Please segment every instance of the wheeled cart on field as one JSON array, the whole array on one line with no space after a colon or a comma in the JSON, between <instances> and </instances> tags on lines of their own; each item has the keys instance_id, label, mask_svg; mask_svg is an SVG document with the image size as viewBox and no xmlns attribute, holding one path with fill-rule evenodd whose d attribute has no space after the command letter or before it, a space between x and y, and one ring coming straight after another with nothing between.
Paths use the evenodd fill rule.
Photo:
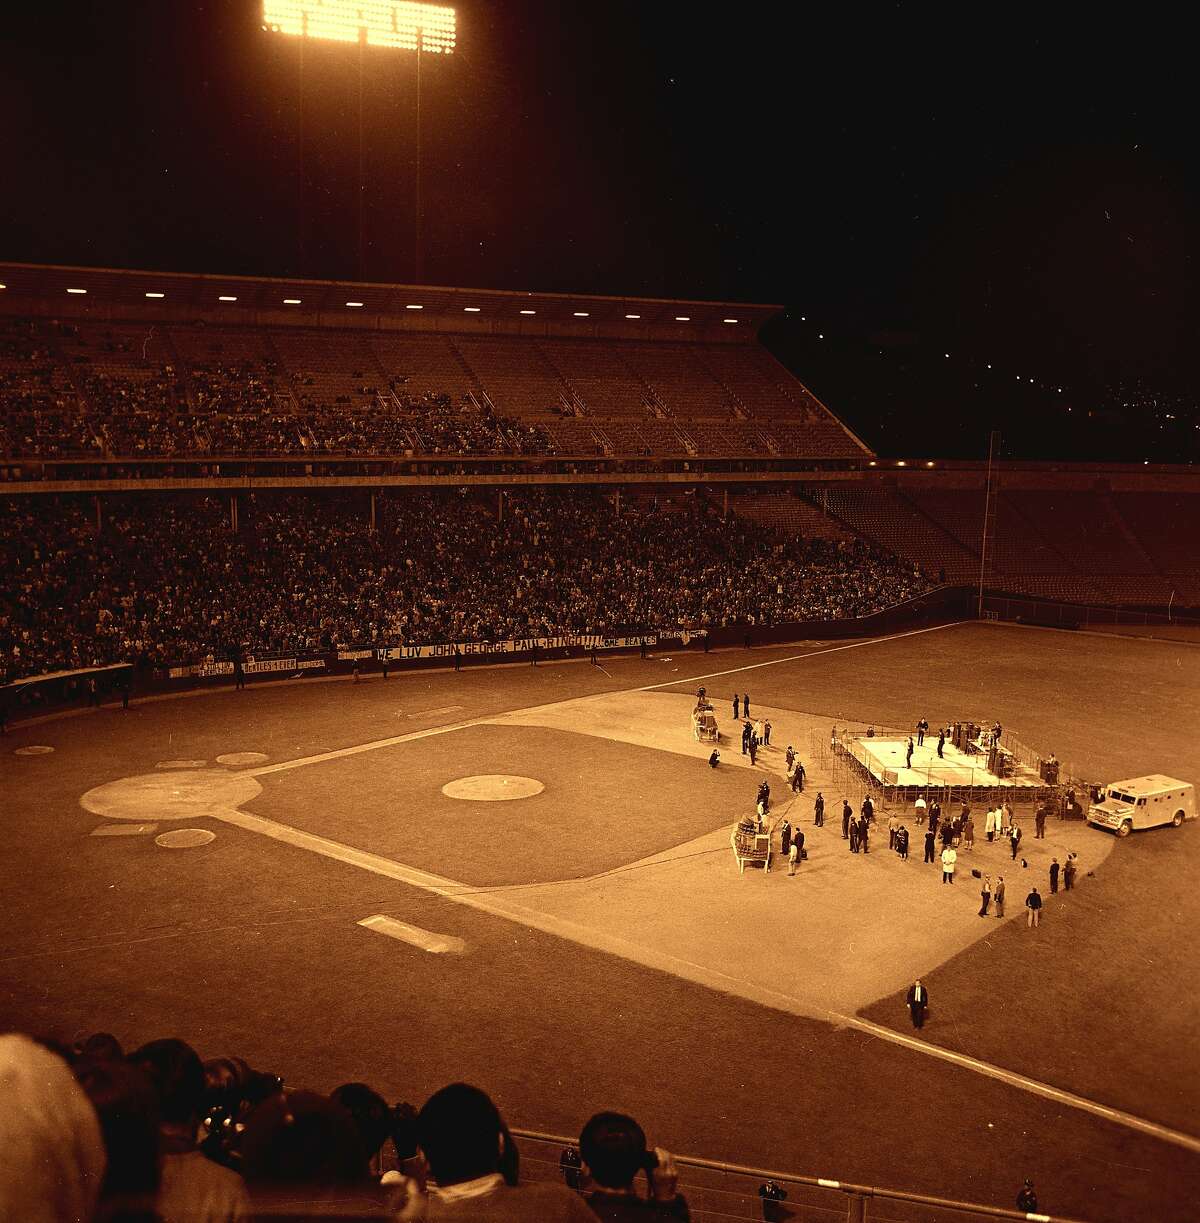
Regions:
<instances>
[{"instance_id":1,"label":"wheeled cart on field","mask_svg":"<svg viewBox=\"0 0 1200 1223\"><path fill-rule=\"evenodd\" d=\"M752 820L745 820L736 825L731 833L730 841L740 873L744 873L746 864L763 864L764 870L769 871L772 852L771 847L771 836L769 828Z\"/></svg>"},{"instance_id":2,"label":"wheeled cart on field","mask_svg":"<svg viewBox=\"0 0 1200 1223\"><path fill-rule=\"evenodd\" d=\"M692 713L692 723L694 739L701 742L717 743L720 737L717 721L711 704L701 702L697 704Z\"/></svg>"}]
</instances>

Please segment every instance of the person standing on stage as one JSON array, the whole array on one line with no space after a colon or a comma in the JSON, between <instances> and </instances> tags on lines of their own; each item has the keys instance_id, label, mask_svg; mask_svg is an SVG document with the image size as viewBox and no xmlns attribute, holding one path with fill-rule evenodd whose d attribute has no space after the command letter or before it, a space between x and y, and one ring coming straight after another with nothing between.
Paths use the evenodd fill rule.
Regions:
<instances>
[{"instance_id":1,"label":"person standing on stage","mask_svg":"<svg viewBox=\"0 0 1200 1223\"><path fill-rule=\"evenodd\" d=\"M911 769L914 746L913 741L910 735L907 740L906 751L906 768Z\"/></svg>"},{"instance_id":2,"label":"person standing on stage","mask_svg":"<svg viewBox=\"0 0 1200 1223\"><path fill-rule=\"evenodd\" d=\"M917 746L922 746L929 725L926 718L922 717L917 724Z\"/></svg>"},{"instance_id":3,"label":"person standing on stage","mask_svg":"<svg viewBox=\"0 0 1200 1223\"><path fill-rule=\"evenodd\" d=\"M939 728L939 731L937 749L937 755L939 759L944 758L943 750L946 737L944 729Z\"/></svg>"}]
</instances>

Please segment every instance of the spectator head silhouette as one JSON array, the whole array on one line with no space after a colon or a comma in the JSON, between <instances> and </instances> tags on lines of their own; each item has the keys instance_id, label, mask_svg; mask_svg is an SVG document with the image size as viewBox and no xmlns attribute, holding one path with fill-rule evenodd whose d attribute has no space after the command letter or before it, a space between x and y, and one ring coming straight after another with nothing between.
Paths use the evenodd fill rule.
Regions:
<instances>
[{"instance_id":1,"label":"spectator head silhouette","mask_svg":"<svg viewBox=\"0 0 1200 1223\"><path fill-rule=\"evenodd\" d=\"M614 1112L601 1112L592 1117L581 1131L579 1147L583 1161L596 1183L610 1189L628 1189L639 1171L648 1171L657 1162L655 1156L648 1150L644 1131L632 1117Z\"/></svg>"},{"instance_id":2,"label":"spectator head silhouette","mask_svg":"<svg viewBox=\"0 0 1200 1223\"><path fill-rule=\"evenodd\" d=\"M365 1083L353 1082L340 1086L330 1093L330 1098L345 1108L352 1118L361 1141L364 1155L367 1160L373 1159L392 1132L392 1113L386 1101Z\"/></svg>"},{"instance_id":3,"label":"spectator head silhouette","mask_svg":"<svg viewBox=\"0 0 1200 1223\"><path fill-rule=\"evenodd\" d=\"M154 1207L159 1185L159 1105L153 1083L141 1069L123 1061L83 1058L74 1065L75 1075L91 1102L99 1122L107 1159L107 1166L95 1219L97 1223L118 1218L125 1222L156 1219Z\"/></svg>"},{"instance_id":4,"label":"spectator head silhouette","mask_svg":"<svg viewBox=\"0 0 1200 1223\"><path fill-rule=\"evenodd\" d=\"M24 1219L28 1223L56 1223L64 1219L92 1219L105 1173L106 1157L97 1115L63 1058L24 1035L0 1035L0 1098L4 1100L0 1121L0 1219Z\"/></svg>"},{"instance_id":5,"label":"spectator head silhouette","mask_svg":"<svg viewBox=\"0 0 1200 1223\"><path fill-rule=\"evenodd\" d=\"M433 1094L421 1109L417 1118L417 1139L433 1177L440 1186L457 1184L501 1172L510 1184L516 1181L515 1148L496 1106L482 1090L464 1083L453 1083Z\"/></svg>"},{"instance_id":6,"label":"spectator head silhouette","mask_svg":"<svg viewBox=\"0 0 1200 1223\"><path fill-rule=\"evenodd\" d=\"M158 1093L161 1123L170 1126L194 1126L199 1117L205 1091L205 1075L202 1062L194 1050L182 1040L170 1038L152 1041L130 1054L129 1061L147 1074Z\"/></svg>"},{"instance_id":7,"label":"spectator head silhouette","mask_svg":"<svg viewBox=\"0 0 1200 1223\"><path fill-rule=\"evenodd\" d=\"M259 1104L248 1117L242 1144L245 1176L248 1182L266 1186L300 1185L329 1188L354 1184L367 1178L367 1163L353 1119L343 1106L325 1097L307 1090L277 1094Z\"/></svg>"}]
</instances>

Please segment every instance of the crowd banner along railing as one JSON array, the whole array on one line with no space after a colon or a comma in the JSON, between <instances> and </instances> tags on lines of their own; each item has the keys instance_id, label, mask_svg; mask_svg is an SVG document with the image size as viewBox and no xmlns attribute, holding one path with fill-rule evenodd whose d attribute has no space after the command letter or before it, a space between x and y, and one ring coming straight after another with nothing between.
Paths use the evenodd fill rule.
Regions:
<instances>
[{"instance_id":1,"label":"crowd banner along railing","mask_svg":"<svg viewBox=\"0 0 1200 1223\"><path fill-rule=\"evenodd\" d=\"M927 1223L942 1219L975 1221L990 1219L1022 1220L1037 1223L1090 1223L1077 1217L1028 1212L874 1186L861 1185L836 1179L761 1168L673 1153L674 1160L681 1169L680 1188L687 1196L692 1192L687 1175L688 1170L710 1172L751 1182L738 1196L753 1204L755 1216L761 1217L757 1189L759 1184L770 1180L789 1189L803 1187L829 1203L828 1209L835 1206L833 1195L841 1195L842 1202L838 1213L850 1223L869 1223L869 1204L874 1201L922 1207L920 1215L903 1215ZM513 1135L525 1141L549 1145L557 1151L578 1144L576 1139L536 1131L513 1128ZM809 1209L824 1209L815 1202ZM799 1217L807 1218L802 1210Z\"/></svg>"}]
</instances>

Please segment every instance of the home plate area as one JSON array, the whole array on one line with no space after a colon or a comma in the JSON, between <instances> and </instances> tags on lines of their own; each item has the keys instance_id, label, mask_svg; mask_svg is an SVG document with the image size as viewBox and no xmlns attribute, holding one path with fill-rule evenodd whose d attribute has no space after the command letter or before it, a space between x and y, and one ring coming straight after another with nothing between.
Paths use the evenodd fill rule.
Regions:
<instances>
[{"instance_id":1,"label":"home plate area","mask_svg":"<svg viewBox=\"0 0 1200 1223\"><path fill-rule=\"evenodd\" d=\"M437 735L271 774L246 810L435 876L455 893L488 888L488 897L471 896L471 905L780 1009L826 1018L856 1011L987 935L994 923L981 923L971 867L1009 876L1014 896L1023 885L1006 845L981 843L963 855L957 887L942 887L940 869L890 853L882 822L868 854L850 855L840 834L841 794L832 792L822 759L806 760L807 789L793 795L783 775L786 744L809 745L830 719L779 708L754 709L773 724L772 742L753 765L723 730L720 768L708 767L709 745L695 741L690 723L695 694L637 691L582 698L505 714ZM751 810L762 779L772 787L771 823L777 828L784 818L805 831L808 857L794 878L779 868L739 873L729 847L729 828ZM1073 849L1086 839L1092 865L1113 840L1075 827L1071 833ZM1062 852L1051 837L1026 846L1030 871ZM813 797L821 789L827 801L825 827L813 826Z\"/></svg>"}]
</instances>

